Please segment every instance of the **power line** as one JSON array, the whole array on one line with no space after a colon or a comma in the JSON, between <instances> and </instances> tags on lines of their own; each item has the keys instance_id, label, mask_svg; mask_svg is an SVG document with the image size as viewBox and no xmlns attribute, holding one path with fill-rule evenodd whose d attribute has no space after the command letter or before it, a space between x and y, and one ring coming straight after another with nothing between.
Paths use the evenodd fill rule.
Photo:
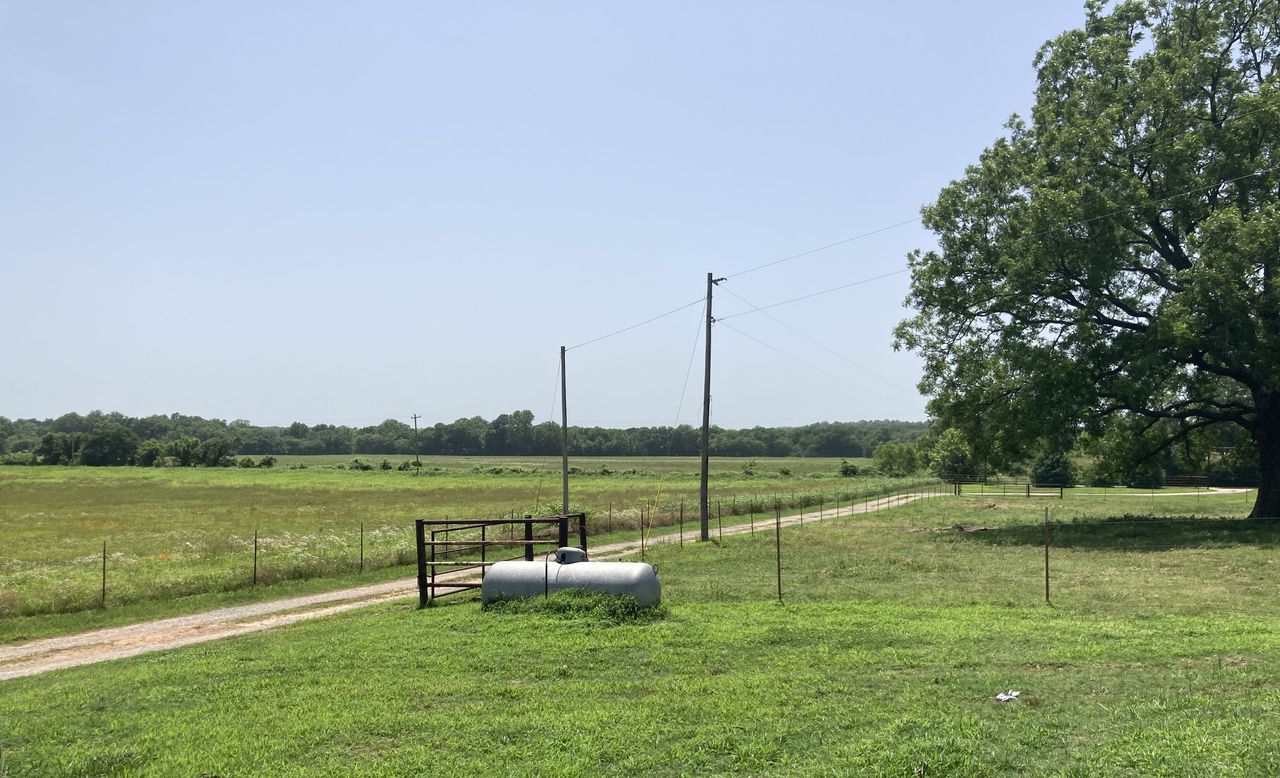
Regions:
<instances>
[{"instance_id":1,"label":"power line","mask_svg":"<svg viewBox=\"0 0 1280 778\"><path fill-rule=\"evenodd\" d=\"M672 310L610 333L583 342L565 349L569 351L604 340L635 329L679 312L693 306L704 302L704 298L701 297Z\"/></svg>"},{"instance_id":2,"label":"power line","mask_svg":"<svg viewBox=\"0 0 1280 778\"><path fill-rule=\"evenodd\" d=\"M726 275L724 279L731 279L841 246L913 223L921 221L922 217L916 216L808 250L774 260ZM1213 186L1188 191L1149 201L1141 205L1117 210L1032 234L1033 238L1075 225L1087 224L1103 219L1135 211L1142 207L1158 204L1197 193L1280 169L1278 165L1217 183ZM721 317L720 321L726 319L801 301L908 272L909 267L898 271L834 287L807 295L756 308L752 311ZM577 349L633 330L672 315L703 301L699 298L679 307L637 323L567 348L566 351ZM1123 150L1132 151L1144 145L1153 147L1167 140L1174 140L1194 134L1201 130L1191 130L1185 133L1164 138L1150 138ZM1255 109L1230 117L1211 126L1215 128L1266 111L1270 106L1265 104Z\"/></svg>"},{"instance_id":3,"label":"power line","mask_svg":"<svg viewBox=\"0 0 1280 778\"><path fill-rule=\"evenodd\" d=\"M723 290L750 306L755 311L763 313L766 317L812 344L861 371L895 389L900 389L900 386L827 346L784 322L771 314L766 312L729 288L723 286Z\"/></svg>"},{"instance_id":4,"label":"power line","mask_svg":"<svg viewBox=\"0 0 1280 778\"><path fill-rule=\"evenodd\" d=\"M835 380L839 381L861 391L870 393L885 399L895 401L899 398L891 398L853 382L839 375L832 373L797 356L761 340L745 332L725 323L721 320L717 320L717 323L756 343L761 346L777 353Z\"/></svg>"},{"instance_id":5,"label":"power line","mask_svg":"<svg viewBox=\"0 0 1280 778\"><path fill-rule=\"evenodd\" d=\"M1156 205L1179 198L1197 194L1246 179L1263 175L1280 170L1280 164L1261 169L1233 178L1217 182L1211 186L1198 188L1151 200L1132 206L1035 232L1026 237L1035 238L1061 231L1073 226L1079 226L1123 214L1135 212L1145 207ZM856 286L909 272L909 267L900 270L830 288L763 306L719 318L718 322L809 299Z\"/></svg>"},{"instance_id":6,"label":"power line","mask_svg":"<svg viewBox=\"0 0 1280 778\"><path fill-rule=\"evenodd\" d=\"M734 273L728 274L725 278L730 279L837 247L920 221L922 217L917 216L805 251L771 261ZM1147 138L1129 147L1118 150L1124 153L1129 153L1140 149L1144 146L1155 147L1168 140L1180 139L1199 133L1203 129L1192 129L1179 134L1172 133L1166 138ZM1213 123L1208 119L1203 120L1214 128L1219 129L1224 125L1271 109L1275 106L1265 103L1254 109L1225 119L1217 123Z\"/></svg>"},{"instance_id":7,"label":"power line","mask_svg":"<svg viewBox=\"0 0 1280 778\"><path fill-rule=\"evenodd\" d=\"M726 320L767 310L773 308L809 299L853 287L869 283L909 272L910 268L904 268L899 270L815 292L798 297L754 308L753 310L741 312L718 318L716 322L722 322Z\"/></svg>"},{"instance_id":8,"label":"power line","mask_svg":"<svg viewBox=\"0 0 1280 778\"><path fill-rule=\"evenodd\" d=\"M918 216L913 218L882 227L822 246L789 256L761 264L751 268L727 275L725 279L731 279L770 267L807 256L837 247L903 226L921 221L922 217Z\"/></svg>"},{"instance_id":9,"label":"power line","mask_svg":"<svg viewBox=\"0 0 1280 778\"><path fill-rule=\"evenodd\" d=\"M683 384L679 402L678 403L675 421L673 427L678 426L684 400L686 396L688 383L697 353L697 348L701 338L703 314L705 314L705 305L704 303L703 313L699 317L698 326L695 337ZM670 456L670 447L668 453Z\"/></svg>"}]
</instances>

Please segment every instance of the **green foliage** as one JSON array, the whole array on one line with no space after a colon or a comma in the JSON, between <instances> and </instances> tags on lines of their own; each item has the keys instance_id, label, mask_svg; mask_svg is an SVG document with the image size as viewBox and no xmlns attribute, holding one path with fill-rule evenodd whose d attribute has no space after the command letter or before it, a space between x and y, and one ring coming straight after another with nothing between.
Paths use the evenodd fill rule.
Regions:
<instances>
[{"instance_id":1,"label":"green foliage","mask_svg":"<svg viewBox=\"0 0 1280 778\"><path fill-rule=\"evenodd\" d=\"M900 477L911 475L919 470L919 461L917 449L913 444L890 442L885 442L876 448L873 459L875 471L883 476Z\"/></svg>"},{"instance_id":2,"label":"green foliage","mask_svg":"<svg viewBox=\"0 0 1280 778\"><path fill-rule=\"evenodd\" d=\"M1074 463L1064 452L1045 451L1038 455L1031 465L1029 474L1033 485L1038 486L1073 486L1076 482L1076 475Z\"/></svg>"},{"instance_id":3,"label":"green foliage","mask_svg":"<svg viewBox=\"0 0 1280 778\"><path fill-rule=\"evenodd\" d=\"M159 466L164 464L165 451L165 446L163 442L155 439L149 439L141 442L135 456L135 463L141 467L152 467Z\"/></svg>"},{"instance_id":4,"label":"green foliage","mask_svg":"<svg viewBox=\"0 0 1280 778\"><path fill-rule=\"evenodd\" d=\"M842 459L839 468L839 475L844 478L856 477L859 473L859 468L854 464L845 459Z\"/></svg>"},{"instance_id":5,"label":"green foliage","mask_svg":"<svg viewBox=\"0 0 1280 778\"><path fill-rule=\"evenodd\" d=\"M415 436L413 427L392 418L373 426L360 428L295 422L286 427L260 427L243 420L225 421L178 414L135 418L116 413L69 414L52 420L19 419L13 422L0 416L0 451L32 451L46 433L84 437L105 426L123 426L143 440L162 441L178 466L204 465L198 452L171 450L180 441L192 438L197 446L214 437L231 440L230 455L370 455L381 454L523 456L560 454L562 429L554 421L535 424L532 412L520 409L488 421L476 416L421 429ZM710 445L713 456L787 457L868 456L877 444L890 440L914 441L926 430L924 423L880 420L852 422L826 422L799 427L734 430L712 427ZM674 427L647 427L623 429L570 427L569 446L572 456L684 456L700 454L700 432L687 424ZM69 458L56 453L52 459L69 464L78 449L78 438L72 437Z\"/></svg>"},{"instance_id":6,"label":"green foliage","mask_svg":"<svg viewBox=\"0 0 1280 778\"><path fill-rule=\"evenodd\" d=\"M1280 363L1280 305L1272 281L1280 272L1280 199L1278 83L1272 64L1280 55L1274 4L1239 0L1213 2L1089 2L1086 25L1049 41L1035 58L1038 87L1030 119L1011 118L1007 136L998 140L923 212L923 221L938 237L938 250L913 253L911 302L919 313L897 329L897 343L922 354L931 412L946 425L962 428L979 459L1001 465L1023 459L1045 443L1065 451L1082 430L1097 435L1117 419L1148 444L1140 459L1162 455L1165 448L1209 425L1234 425L1257 442L1261 480L1256 508L1265 516L1280 512L1280 389L1274 366Z\"/></svg>"},{"instance_id":7,"label":"green foliage","mask_svg":"<svg viewBox=\"0 0 1280 778\"><path fill-rule=\"evenodd\" d=\"M171 455L175 464L181 467L193 467L201 460L200 441L192 436L184 436L170 443Z\"/></svg>"},{"instance_id":8,"label":"green foliage","mask_svg":"<svg viewBox=\"0 0 1280 778\"><path fill-rule=\"evenodd\" d=\"M1159 462L1149 460L1132 466L1124 473L1121 480L1124 485L1133 488L1153 489L1162 487L1164 482L1164 471Z\"/></svg>"},{"instance_id":9,"label":"green foliage","mask_svg":"<svg viewBox=\"0 0 1280 778\"><path fill-rule=\"evenodd\" d=\"M256 464L252 457L245 456L247 457L242 457L237 460L237 466L241 468L254 468Z\"/></svg>"},{"instance_id":10,"label":"green foliage","mask_svg":"<svg viewBox=\"0 0 1280 778\"><path fill-rule=\"evenodd\" d=\"M942 477L960 474L970 474L976 471L973 459L973 452L963 432L955 428L948 428L939 435L929 451L928 457L930 470L935 476Z\"/></svg>"},{"instance_id":11,"label":"green foliage","mask_svg":"<svg viewBox=\"0 0 1280 778\"><path fill-rule=\"evenodd\" d=\"M70 465L75 463L82 436L80 433L48 432L43 435L32 453L38 463L48 465Z\"/></svg>"},{"instance_id":12,"label":"green foliage","mask_svg":"<svg viewBox=\"0 0 1280 778\"><path fill-rule=\"evenodd\" d=\"M80 452L79 460L81 464L92 466L119 466L132 464L139 446L139 439L133 432L119 425L110 425L99 429L88 435Z\"/></svg>"},{"instance_id":13,"label":"green foliage","mask_svg":"<svg viewBox=\"0 0 1280 778\"><path fill-rule=\"evenodd\" d=\"M257 467L262 468L272 468L276 465L278 461L277 457L269 455L265 455L257 462Z\"/></svg>"}]
</instances>

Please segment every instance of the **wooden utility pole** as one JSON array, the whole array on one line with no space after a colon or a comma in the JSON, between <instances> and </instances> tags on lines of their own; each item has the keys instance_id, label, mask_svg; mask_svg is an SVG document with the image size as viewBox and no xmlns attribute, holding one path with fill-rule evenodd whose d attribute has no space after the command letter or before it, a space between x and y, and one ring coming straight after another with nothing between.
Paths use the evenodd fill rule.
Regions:
<instances>
[{"instance_id":1,"label":"wooden utility pole","mask_svg":"<svg viewBox=\"0 0 1280 778\"><path fill-rule=\"evenodd\" d=\"M565 370L566 360L566 347L562 346L560 350L560 362L562 413L562 487L563 495L562 514L567 516L570 510L569 487L568 440L567 407L567 379Z\"/></svg>"},{"instance_id":2,"label":"wooden utility pole","mask_svg":"<svg viewBox=\"0 0 1280 778\"><path fill-rule=\"evenodd\" d=\"M421 469L420 456L420 448L418 440L418 419L421 417L416 413L411 416L414 422L415 461L415 476L419 474Z\"/></svg>"},{"instance_id":3,"label":"wooden utility pole","mask_svg":"<svg viewBox=\"0 0 1280 778\"><path fill-rule=\"evenodd\" d=\"M711 388L711 334L713 319L712 311L713 287L725 278L716 279L710 271L707 275L704 383L703 413L701 443L700 508L700 537L703 542L709 541L709 518L708 495L709 467L709 443Z\"/></svg>"}]
</instances>

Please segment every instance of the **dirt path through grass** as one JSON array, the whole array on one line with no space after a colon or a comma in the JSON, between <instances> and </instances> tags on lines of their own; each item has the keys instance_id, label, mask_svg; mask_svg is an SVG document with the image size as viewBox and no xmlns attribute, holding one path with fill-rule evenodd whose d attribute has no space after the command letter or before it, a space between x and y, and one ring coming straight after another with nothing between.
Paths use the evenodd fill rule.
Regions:
<instances>
[{"instance_id":1,"label":"dirt path through grass","mask_svg":"<svg viewBox=\"0 0 1280 778\"><path fill-rule=\"evenodd\" d=\"M0 681L66 668L263 631L389 601L417 596L416 578L410 578L304 596L212 610L206 612L0 646ZM782 526L884 510L934 495L910 492L841 508L784 516ZM611 559L634 554L641 550L638 539L592 548L592 559ZM677 532L666 532L646 538L648 545L677 543L680 539ZM712 535L738 535L753 531L751 524L736 524L719 531L713 526ZM1215 494L1238 493L1241 489L1214 489ZM755 523L765 532L771 522L767 518ZM698 536L696 528L685 533L691 541ZM464 572L456 575L459 581L474 577Z\"/></svg>"},{"instance_id":2,"label":"dirt path through grass","mask_svg":"<svg viewBox=\"0 0 1280 778\"><path fill-rule=\"evenodd\" d=\"M417 595L416 577L383 583L248 605L215 609L207 612L38 640L0 647L0 681L71 667L122 658L214 640L258 632L385 602ZM903 494L849 507L791 515L780 520L782 526L870 512L905 504L923 498L924 494ZM597 560L621 557L640 551L639 539L592 548L591 557ZM679 533L664 533L645 539L648 544L679 543ZM753 530L750 524L723 528L722 535L744 534ZM696 530L685 534L696 539ZM758 522L765 529L771 522Z\"/></svg>"}]
</instances>

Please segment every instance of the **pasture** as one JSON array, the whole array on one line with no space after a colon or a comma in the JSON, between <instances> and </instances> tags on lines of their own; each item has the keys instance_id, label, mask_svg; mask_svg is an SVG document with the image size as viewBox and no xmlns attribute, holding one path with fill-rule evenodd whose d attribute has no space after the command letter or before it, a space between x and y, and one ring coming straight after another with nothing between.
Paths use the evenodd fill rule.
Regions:
<instances>
[{"instance_id":1,"label":"pasture","mask_svg":"<svg viewBox=\"0 0 1280 778\"><path fill-rule=\"evenodd\" d=\"M2 467L0 480L0 640L232 603L411 574L413 518L472 518L559 512L559 458L423 458L423 473L349 469L350 457L288 457L275 469ZM681 500L696 514L698 483L696 458L574 459L572 507L590 514L592 532L600 541L620 532L637 533L641 522L659 526L676 519ZM721 459L715 460L710 487L726 513L745 511L748 500L797 506L865 497L907 483L907 479L840 478L838 459ZM107 563L106 610L101 608L104 543ZM258 562L254 581L255 533Z\"/></svg>"},{"instance_id":2,"label":"pasture","mask_svg":"<svg viewBox=\"0 0 1280 778\"><path fill-rule=\"evenodd\" d=\"M1206 775L1265 775L1280 772L1280 677L1279 530L1273 522L1191 520L1189 516L1240 516L1249 508L1241 495L1127 498L1143 503L1128 515L1115 509L1120 495L1068 494L1066 498L977 494L933 499L854 518L812 522L782 530L783 602L777 600L772 531L725 538L723 542L650 549L663 577L665 612L646 620L574 601L485 610L466 596L420 612L407 600L264 634L6 682L0 695L0 740L10 772L23 775L176 774L296 775L559 774ZM1044 604L1042 534L1044 508L1052 514L1053 601ZM997 703L996 693L1018 689L1017 702Z\"/></svg>"}]
</instances>

